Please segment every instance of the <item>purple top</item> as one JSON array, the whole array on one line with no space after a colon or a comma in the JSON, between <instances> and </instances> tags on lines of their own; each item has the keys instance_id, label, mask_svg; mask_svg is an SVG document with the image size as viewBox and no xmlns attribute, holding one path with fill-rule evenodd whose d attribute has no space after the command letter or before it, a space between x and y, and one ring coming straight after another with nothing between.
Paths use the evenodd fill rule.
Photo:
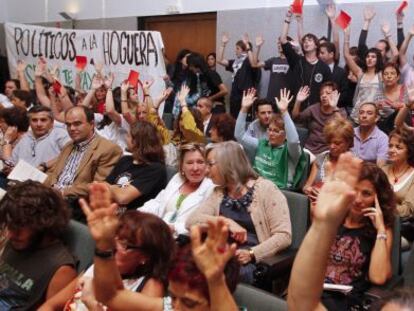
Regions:
<instances>
[{"instance_id":1,"label":"purple top","mask_svg":"<svg viewBox=\"0 0 414 311\"><path fill-rule=\"evenodd\" d=\"M366 161L375 162L378 160L387 160L388 156L388 144L389 140L387 135L376 126L371 133L368 138L364 141L361 140L360 131L360 127L356 127L354 130L354 145L352 149L353 153L358 157Z\"/></svg>"},{"instance_id":2,"label":"purple top","mask_svg":"<svg viewBox=\"0 0 414 311\"><path fill-rule=\"evenodd\" d=\"M322 112L319 102L310 106L303 111L299 115L295 120L296 122L300 123L309 130L309 135L307 139L305 144L305 148L309 149L312 153L316 155L321 153L329 149L324 137L323 133L323 129L328 120L335 116L336 111L329 114ZM343 117L347 117L346 111L339 107L339 112Z\"/></svg>"}]
</instances>

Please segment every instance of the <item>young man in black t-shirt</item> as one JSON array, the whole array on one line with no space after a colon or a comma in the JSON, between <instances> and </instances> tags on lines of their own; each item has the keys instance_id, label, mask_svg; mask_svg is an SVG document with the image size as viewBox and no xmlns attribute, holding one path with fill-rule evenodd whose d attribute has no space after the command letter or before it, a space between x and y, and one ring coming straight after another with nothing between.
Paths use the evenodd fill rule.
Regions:
<instances>
[{"instance_id":1,"label":"young man in black t-shirt","mask_svg":"<svg viewBox=\"0 0 414 311\"><path fill-rule=\"evenodd\" d=\"M301 110L319 101L320 86L326 81L331 81L331 69L324 63L318 59L319 47L319 43L317 38L315 35L308 33L301 38L301 45L304 56L301 56L296 53L287 39L287 35L292 14L289 10L285 18L282 34L280 39L282 44L282 48L290 67L290 72L289 89L296 95L301 86L308 86L310 89L310 94L307 100L302 105Z\"/></svg>"},{"instance_id":2,"label":"young man in black t-shirt","mask_svg":"<svg viewBox=\"0 0 414 311\"><path fill-rule=\"evenodd\" d=\"M262 37L258 36L256 39L256 52L253 59L253 68L264 68L264 70L270 71L269 81L267 94L266 99L273 103L273 107L277 109L275 98L280 95L280 90L285 88L289 88L288 77L289 65L286 57L283 52L280 40L278 37L277 44L278 52L279 56L272 57L264 61L259 61L259 54L264 41ZM293 41L289 36L287 41Z\"/></svg>"}]
</instances>

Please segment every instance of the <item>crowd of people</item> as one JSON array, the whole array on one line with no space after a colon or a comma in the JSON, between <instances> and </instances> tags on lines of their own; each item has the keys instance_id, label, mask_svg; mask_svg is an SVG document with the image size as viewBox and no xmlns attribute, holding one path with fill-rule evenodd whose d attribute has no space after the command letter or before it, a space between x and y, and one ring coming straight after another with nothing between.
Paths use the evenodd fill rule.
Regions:
<instances>
[{"instance_id":1,"label":"crowd of people","mask_svg":"<svg viewBox=\"0 0 414 311\"><path fill-rule=\"evenodd\" d=\"M188 49L180 50L174 63L167 63L164 93L151 96L152 80L142 81L142 94L126 80L119 86L112 85L116 77L100 64L95 64L95 73L89 90L81 88L82 69L77 70L74 88L68 86L56 87L58 77L45 58L39 57L32 90L24 73L25 65L21 60L17 66L17 79L9 79L0 98L0 154L1 160L0 187L6 192L0 203L0 310L21 310L239 310L232 294L239 282L258 286L257 271L290 246L295 228L291 222L287 200L282 191L300 192L309 198L312 224L296 256L287 293L287 304L293 310L362 310L367 307L364 295L371 285L385 285L392 275L392 248L395 220L400 220L402 249L410 250L414 236L414 66L406 57L414 26L404 35L404 13L396 13L398 43L393 42L389 23L381 24L383 36L372 48L365 46L369 28L375 17L374 8L364 7L363 24L357 46L351 46L350 26L344 29L344 39L341 51L335 5L328 5L325 12L332 25L332 41L303 31L303 15L287 10L280 33L275 34L278 54L261 61L259 55L265 40L259 35L252 44L247 33L235 43L233 59L226 58L226 48L231 38L223 33L218 51L205 56ZM77 259L64 245L64 235L71 219L87 224L96 244L92 266L78 275ZM8 177L21 159L47 175L44 184L29 180L20 183ZM403 291L382 302L377 310L403 310L414 308L414 292ZM258 94L262 68L271 72L267 94ZM218 64L233 74L230 89L225 85L216 70ZM171 127L167 126L159 112L161 104L174 121ZM348 292L330 291L325 284L349 286ZM289 26L295 21L299 24L297 38L289 37ZM341 67L340 50L346 65Z\"/></svg>"}]
</instances>

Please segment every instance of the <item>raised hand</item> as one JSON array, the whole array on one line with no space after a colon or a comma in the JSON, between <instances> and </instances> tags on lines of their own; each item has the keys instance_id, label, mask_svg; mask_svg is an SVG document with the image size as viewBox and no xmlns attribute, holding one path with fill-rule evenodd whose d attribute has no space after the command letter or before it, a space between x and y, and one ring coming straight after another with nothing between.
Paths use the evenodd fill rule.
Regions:
<instances>
[{"instance_id":1,"label":"raised hand","mask_svg":"<svg viewBox=\"0 0 414 311\"><path fill-rule=\"evenodd\" d=\"M186 105L186 99L190 91L190 89L186 84L182 84L180 91L178 92L177 97L181 105L181 106Z\"/></svg>"},{"instance_id":2,"label":"raised hand","mask_svg":"<svg viewBox=\"0 0 414 311\"><path fill-rule=\"evenodd\" d=\"M260 35L256 37L255 40L256 47L260 47L264 44L264 40L262 35Z\"/></svg>"},{"instance_id":3,"label":"raised hand","mask_svg":"<svg viewBox=\"0 0 414 311\"><path fill-rule=\"evenodd\" d=\"M229 37L228 33L223 33L222 36L221 41L223 46L225 46L229 41Z\"/></svg>"},{"instance_id":4,"label":"raised hand","mask_svg":"<svg viewBox=\"0 0 414 311\"><path fill-rule=\"evenodd\" d=\"M336 228L341 224L349 209L351 203L355 196L355 192L354 189L359 177L362 161L348 152L340 155L336 166L332 173L328 177L320 190L314 211L314 221L319 221L335 227Z\"/></svg>"},{"instance_id":5,"label":"raised hand","mask_svg":"<svg viewBox=\"0 0 414 311\"><path fill-rule=\"evenodd\" d=\"M247 49L249 47L249 43L250 41L248 33L245 33L242 38L243 41Z\"/></svg>"},{"instance_id":6,"label":"raised hand","mask_svg":"<svg viewBox=\"0 0 414 311\"><path fill-rule=\"evenodd\" d=\"M412 106L414 103L414 84L411 84L407 86L407 93L409 102Z\"/></svg>"},{"instance_id":7,"label":"raised hand","mask_svg":"<svg viewBox=\"0 0 414 311\"><path fill-rule=\"evenodd\" d=\"M106 78L105 76L104 85L106 89L112 89L112 85L115 77L114 73L110 72Z\"/></svg>"},{"instance_id":8,"label":"raised hand","mask_svg":"<svg viewBox=\"0 0 414 311\"><path fill-rule=\"evenodd\" d=\"M227 239L229 234L229 230L224 220L220 219L215 222L208 222L208 234L205 241L201 243L201 231L198 225L191 227L191 244L193 257L198 268L203 273L207 280L214 280L222 277L224 269L228 261L235 255L236 245L232 244L230 247L227 243Z\"/></svg>"},{"instance_id":9,"label":"raised hand","mask_svg":"<svg viewBox=\"0 0 414 311\"><path fill-rule=\"evenodd\" d=\"M95 67L96 75L102 79L103 77L103 63L101 62L96 62L94 66Z\"/></svg>"},{"instance_id":10,"label":"raised hand","mask_svg":"<svg viewBox=\"0 0 414 311\"><path fill-rule=\"evenodd\" d=\"M410 27L409 31L409 35L414 36L414 24Z\"/></svg>"},{"instance_id":11,"label":"raised hand","mask_svg":"<svg viewBox=\"0 0 414 311\"><path fill-rule=\"evenodd\" d=\"M58 64L54 64L56 65L53 65L50 71L50 74L53 79L58 79L59 77L60 65Z\"/></svg>"},{"instance_id":12,"label":"raised hand","mask_svg":"<svg viewBox=\"0 0 414 311\"><path fill-rule=\"evenodd\" d=\"M162 93L153 103L153 107L156 109L158 109L159 105L163 102L169 97L173 90L173 89L174 88L170 87L166 89L165 89Z\"/></svg>"},{"instance_id":13,"label":"raised hand","mask_svg":"<svg viewBox=\"0 0 414 311\"><path fill-rule=\"evenodd\" d=\"M143 88L146 93L148 93L150 88L153 84L155 80L152 78L148 79L150 80L145 80L143 83Z\"/></svg>"},{"instance_id":14,"label":"raised hand","mask_svg":"<svg viewBox=\"0 0 414 311\"><path fill-rule=\"evenodd\" d=\"M47 68L47 64L44 58L42 57L41 56L38 60L37 65L35 69L35 77L40 77L44 75L42 74L45 74Z\"/></svg>"},{"instance_id":15,"label":"raised hand","mask_svg":"<svg viewBox=\"0 0 414 311\"><path fill-rule=\"evenodd\" d=\"M91 87L92 90L96 90L100 88L104 83L104 82L101 77L100 77L97 75L95 75L92 80Z\"/></svg>"},{"instance_id":16,"label":"raised hand","mask_svg":"<svg viewBox=\"0 0 414 311\"><path fill-rule=\"evenodd\" d=\"M364 216L369 217L373 225L377 230L379 232L385 232L385 227L383 215L377 196L376 194L375 196L375 207L371 207L365 208L361 211L364 213Z\"/></svg>"},{"instance_id":17,"label":"raised hand","mask_svg":"<svg viewBox=\"0 0 414 311\"><path fill-rule=\"evenodd\" d=\"M364 6L363 14L364 20L369 22L375 17L376 13L372 6L366 6L365 8Z\"/></svg>"},{"instance_id":18,"label":"raised hand","mask_svg":"<svg viewBox=\"0 0 414 311\"><path fill-rule=\"evenodd\" d=\"M289 103L292 101L293 97L293 94L291 97L290 92L290 90L288 90L285 88L280 90L280 99L276 98L278 97L275 98L277 106L282 114L283 114L287 111Z\"/></svg>"},{"instance_id":19,"label":"raised hand","mask_svg":"<svg viewBox=\"0 0 414 311\"><path fill-rule=\"evenodd\" d=\"M327 5L326 9L325 7L325 12L329 19L331 20L335 19L336 15L336 7L334 3L330 3L332 4Z\"/></svg>"},{"instance_id":20,"label":"raised hand","mask_svg":"<svg viewBox=\"0 0 414 311\"><path fill-rule=\"evenodd\" d=\"M243 91L243 95L241 105L241 107L245 109L249 109L253 104L257 97L256 96L256 91L254 88L250 88L250 89Z\"/></svg>"},{"instance_id":21,"label":"raised hand","mask_svg":"<svg viewBox=\"0 0 414 311\"><path fill-rule=\"evenodd\" d=\"M89 198L89 205L84 198L79 200L80 205L87 219L88 226L92 236L96 242L98 247L103 246L102 249L107 250L114 245L114 240L118 226L118 218L116 214L117 205L111 203L111 196L109 188L105 183L92 183L90 187Z\"/></svg>"},{"instance_id":22,"label":"raised hand","mask_svg":"<svg viewBox=\"0 0 414 311\"><path fill-rule=\"evenodd\" d=\"M328 102L329 104L332 108L336 108L337 107L340 96L340 93L336 90L335 90L330 94L329 94L328 98Z\"/></svg>"},{"instance_id":23,"label":"raised hand","mask_svg":"<svg viewBox=\"0 0 414 311\"><path fill-rule=\"evenodd\" d=\"M389 36L390 30L390 25L388 21L384 21L381 25L381 30L384 36L385 37Z\"/></svg>"},{"instance_id":24,"label":"raised hand","mask_svg":"<svg viewBox=\"0 0 414 311\"><path fill-rule=\"evenodd\" d=\"M25 68L26 68L26 64L25 61L21 60L19 60L18 59L17 64L16 70L21 73L24 72Z\"/></svg>"},{"instance_id":25,"label":"raised hand","mask_svg":"<svg viewBox=\"0 0 414 311\"><path fill-rule=\"evenodd\" d=\"M310 88L306 85L302 87L301 87L298 92L296 96L296 101L299 102L303 102L309 97L310 93Z\"/></svg>"}]
</instances>

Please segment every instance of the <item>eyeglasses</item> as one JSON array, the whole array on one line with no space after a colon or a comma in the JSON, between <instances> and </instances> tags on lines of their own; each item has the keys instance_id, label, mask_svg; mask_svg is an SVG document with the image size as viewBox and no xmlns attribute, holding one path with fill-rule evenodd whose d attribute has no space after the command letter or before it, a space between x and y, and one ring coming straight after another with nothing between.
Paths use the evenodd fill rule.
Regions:
<instances>
[{"instance_id":1,"label":"eyeglasses","mask_svg":"<svg viewBox=\"0 0 414 311\"><path fill-rule=\"evenodd\" d=\"M145 251L145 248L141 246L139 246L128 244L128 241L124 240L121 240L117 238L116 240L117 246L124 251L141 251L141 252Z\"/></svg>"}]
</instances>

